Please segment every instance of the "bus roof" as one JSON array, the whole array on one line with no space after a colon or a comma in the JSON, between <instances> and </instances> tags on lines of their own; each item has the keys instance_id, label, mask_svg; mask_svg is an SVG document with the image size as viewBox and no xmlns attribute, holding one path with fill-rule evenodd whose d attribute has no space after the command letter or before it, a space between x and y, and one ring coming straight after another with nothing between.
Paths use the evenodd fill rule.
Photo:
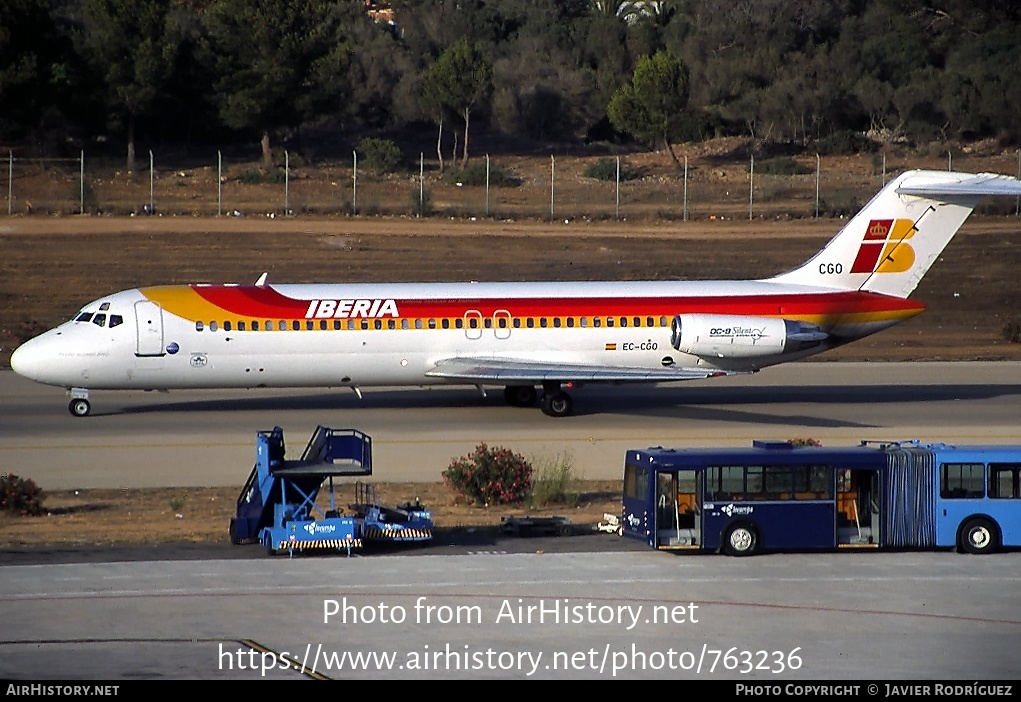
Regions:
<instances>
[{"instance_id":1,"label":"bus roof","mask_svg":"<svg viewBox=\"0 0 1021 702\"><path fill-rule=\"evenodd\" d=\"M885 464L888 452L899 448L931 451L937 461L975 459L1009 461L1021 461L1021 445L964 445L960 446L938 443L923 444L917 441L863 441L859 446L847 447L797 446L788 441L755 440L751 447L695 448L675 448L653 447L642 450L632 449L626 453L626 464L643 465L663 470L684 468L696 469L712 465L773 465L838 464L844 467L877 467Z\"/></svg>"}]
</instances>

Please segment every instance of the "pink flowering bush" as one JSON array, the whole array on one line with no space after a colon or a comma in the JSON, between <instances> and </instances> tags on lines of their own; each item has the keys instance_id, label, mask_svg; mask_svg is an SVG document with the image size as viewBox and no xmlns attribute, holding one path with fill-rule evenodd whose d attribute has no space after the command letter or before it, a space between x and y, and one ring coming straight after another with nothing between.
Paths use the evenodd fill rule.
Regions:
<instances>
[{"instance_id":1,"label":"pink flowering bush","mask_svg":"<svg viewBox=\"0 0 1021 702\"><path fill-rule=\"evenodd\" d=\"M42 490L30 479L24 479L13 474L1 473L0 478L0 512L25 516L32 516L42 514Z\"/></svg>"},{"instance_id":2,"label":"pink flowering bush","mask_svg":"<svg viewBox=\"0 0 1021 702\"><path fill-rule=\"evenodd\" d=\"M530 492L532 485L532 466L524 457L503 447L490 447L481 442L471 453L453 460L450 465L442 474L445 483L458 494L479 505L514 503L523 501Z\"/></svg>"}]
</instances>

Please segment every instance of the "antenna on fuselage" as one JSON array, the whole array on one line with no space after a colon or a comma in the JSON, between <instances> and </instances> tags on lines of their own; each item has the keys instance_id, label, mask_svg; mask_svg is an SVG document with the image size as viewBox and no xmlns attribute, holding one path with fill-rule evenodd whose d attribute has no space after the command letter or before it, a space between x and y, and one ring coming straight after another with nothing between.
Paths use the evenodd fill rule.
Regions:
<instances>
[{"instance_id":1,"label":"antenna on fuselage","mask_svg":"<svg viewBox=\"0 0 1021 702\"><path fill-rule=\"evenodd\" d=\"M255 284L257 286L265 286L267 282L268 276L268 272L264 272L258 279Z\"/></svg>"}]
</instances>

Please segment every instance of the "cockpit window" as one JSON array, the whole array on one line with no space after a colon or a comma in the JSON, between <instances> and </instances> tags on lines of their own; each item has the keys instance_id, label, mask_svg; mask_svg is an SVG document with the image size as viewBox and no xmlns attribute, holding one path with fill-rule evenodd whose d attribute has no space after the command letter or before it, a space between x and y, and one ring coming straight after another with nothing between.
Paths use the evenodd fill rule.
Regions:
<instances>
[{"instance_id":1,"label":"cockpit window","mask_svg":"<svg viewBox=\"0 0 1021 702\"><path fill-rule=\"evenodd\" d=\"M106 322L107 314L100 313L93 316L92 323L96 325L101 327L105 326Z\"/></svg>"},{"instance_id":2,"label":"cockpit window","mask_svg":"<svg viewBox=\"0 0 1021 702\"><path fill-rule=\"evenodd\" d=\"M120 315L112 314L110 315L109 326L111 329L123 323L123 317Z\"/></svg>"},{"instance_id":3,"label":"cockpit window","mask_svg":"<svg viewBox=\"0 0 1021 702\"><path fill-rule=\"evenodd\" d=\"M110 308L110 304L109 302L105 302L101 304L99 309L102 311L108 311Z\"/></svg>"},{"instance_id":4,"label":"cockpit window","mask_svg":"<svg viewBox=\"0 0 1021 702\"><path fill-rule=\"evenodd\" d=\"M88 322L91 320L93 313L89 312L81 312L75 319L74 321L79 322Z\"/></svg>"}]
</instances>

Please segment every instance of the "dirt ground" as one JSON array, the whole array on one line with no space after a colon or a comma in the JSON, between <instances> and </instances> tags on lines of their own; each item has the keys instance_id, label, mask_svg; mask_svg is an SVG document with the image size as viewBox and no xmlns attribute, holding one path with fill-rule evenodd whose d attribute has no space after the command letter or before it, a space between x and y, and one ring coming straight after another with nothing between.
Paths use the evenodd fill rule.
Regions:
<instances>
[{"instance_id":1,"label":"dirt ground","mask_svg":"<svg viewBox=\"0 0 1021 702\"><path fill-rule=\"evenodd\" d=\"M842 226L840 217L792 219L787 215L755 219L703 217L687 222L654 214L658 205L650 205L643 216L619 222L607 217L449 217L334 215L213 217L182 213L175 216L72 216L20 211L0 219L0 367L9 365L10 353L19 343L71 317L82 305L107 293L142 285L205 282L253 282L266 271L270 282L364 282L478 280L633 280L757 278L787 270L813 255ZM1013 215L974 215L912 295L927 305L927 312L894 328L821 356L818 360L1021 360L1021 344L1006 340L1004 327L1021 323L1021 221ZM122 490L46 495L43 518L0 518L0 547L50 543L87 544L227 541L227 526L237 495L233 490L198 488L183 490ZM433 509L438 527L492 525L514 510L458 505L444 485L379 485L386 505L417 498ZM619 513L620 483L586 484L575 487L577 503L545 509L538 514L561 514L580 524L599 522L604 512ZM874 163L860 159L824 163L828 173L846 171L848 183L860 183ZM1012 172L1001 155L987 160L970 158L966 169ZM580 166L557 165L561 188L581 187ZM738 166L721 164L715 186L740 185ZM175 196L188 200L188 189L201 178L180 174ZM391 198L407 201L407 182L394 183ZM32 477L22 466L0 466L0 471ZM700 179L712 179L712 161L702 161ZM548 167L549 157L535 157L529 169ZM116 194L116 175L105 186ZM651 180L667 178L651 171Z\"/></svg>"}]
</instances>

